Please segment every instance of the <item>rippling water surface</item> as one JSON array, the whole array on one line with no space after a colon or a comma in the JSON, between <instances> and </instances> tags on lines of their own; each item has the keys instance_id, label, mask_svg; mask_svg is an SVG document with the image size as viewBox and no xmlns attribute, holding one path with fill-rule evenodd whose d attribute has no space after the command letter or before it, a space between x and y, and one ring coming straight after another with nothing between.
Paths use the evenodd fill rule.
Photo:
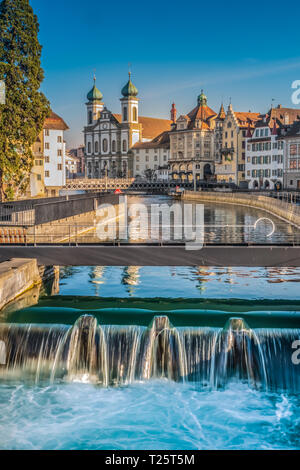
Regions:
<instances>
[{"instance_id":1,"label":"rippling water surface","mask_svg":"<svg viewBox=\"0 0 300 470\"><path fill-rule=\"evenodd\" d=\"M187 449L297 449L300 445L300 397L278 394L269 394L258 392L241 383L233 383L224 391L199 391L192 386L160 381L145 384L139 383L130 387L102 389L84 383L62 384L41 388L22 385L0 385L0 448L5 449Z\"/></svg>"}]
</instances>

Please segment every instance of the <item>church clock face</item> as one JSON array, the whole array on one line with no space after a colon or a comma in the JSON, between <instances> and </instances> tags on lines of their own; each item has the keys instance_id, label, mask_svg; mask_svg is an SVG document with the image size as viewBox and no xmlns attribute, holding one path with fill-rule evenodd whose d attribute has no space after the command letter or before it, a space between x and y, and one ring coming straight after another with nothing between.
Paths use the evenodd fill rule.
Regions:
<instances>
[{"instance_id":1,"label":"church clock face","mask_svg":"<svg viewBox=\"0 0 300 470\"><path fill-rule=\"evenodd\" d=\"M107 127L107 124L103 124L102 127L104 129L108 128Z\"/></svg>"}]
</instances>

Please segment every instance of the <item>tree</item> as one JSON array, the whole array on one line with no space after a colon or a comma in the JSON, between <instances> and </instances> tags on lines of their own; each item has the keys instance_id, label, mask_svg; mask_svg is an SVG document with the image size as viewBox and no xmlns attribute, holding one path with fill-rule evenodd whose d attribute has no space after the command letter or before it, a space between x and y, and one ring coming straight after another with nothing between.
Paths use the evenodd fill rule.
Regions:
<instances>
[{"instance_id":1,"label":"tree","mask_svg":"<svg viewBox=\"0 0 300 470\"><path fill-rule=\"evenodd\" d=\"M5 103L0 105L0 184L1 200L13 198L16 190L24 190L28 185L30 173L33 163L32 147L42 129L45 118L50 115L50 106L45 96L39 91L44 75L41 65L41 54L42 48L38 40L39 27L37 18L32 9L28 0L3 0L0 4L0 80L4 81L6 89L6 96Z\"/></svg>"}]
</instances>

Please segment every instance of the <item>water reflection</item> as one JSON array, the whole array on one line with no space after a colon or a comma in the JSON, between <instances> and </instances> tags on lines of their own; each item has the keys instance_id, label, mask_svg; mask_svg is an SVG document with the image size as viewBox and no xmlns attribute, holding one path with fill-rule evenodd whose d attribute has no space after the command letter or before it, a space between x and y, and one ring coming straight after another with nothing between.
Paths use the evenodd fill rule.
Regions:
<instances>
[{"instance_id":1,"label":"water reflection","mask_svg":"<svg viewBox=\"0 0 300 470\"><path fill-rule=\"evenodd\" d=\"M73 295L111 297L169 297L180 298L203 297L226 298L270 298L279 299L287 298L296 299L300 298L300 290L296 287L300 281L300 268L281 268L211 267L200 266L196 267L105 267L101 266L95 267L88 266L73 269L61 268L62 276L60 284L60 295Z\"/></svg>"}]
</instances>

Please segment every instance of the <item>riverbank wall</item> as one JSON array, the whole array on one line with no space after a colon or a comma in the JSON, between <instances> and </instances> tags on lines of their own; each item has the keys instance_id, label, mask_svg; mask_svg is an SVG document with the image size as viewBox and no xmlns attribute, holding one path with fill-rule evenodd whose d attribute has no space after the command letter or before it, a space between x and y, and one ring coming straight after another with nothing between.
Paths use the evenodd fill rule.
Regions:
<instances>
[{"instance_id":1,"label":"riverbank wall","mask_svg":"<svg viewBox=\"0 0 300 470\"><path fill-rule=\"evenodd\" d=\"M182 197L183 200L187 200L203 202L208 202L224 204L229 204L246 206L263 210L266 212L284 220L300 229L300 206L270 197L257 194L217 192L204 192L185 191Z\"/></svg>"},{"instance_id":2,"label":"riverbank wall","mask_svg":"<svg viewBox=\"0 0 300 470\"><path fill-rule=\"evenodd\" d=\"M0 310L5 306L26 292L32 289L36 286L40 286L44 282L48 280L55 275L55 272L60 268L54 267L38 266L37 259L23 259L13 258L13 259L0 263Z\"/></svg>"}]
</instances>

